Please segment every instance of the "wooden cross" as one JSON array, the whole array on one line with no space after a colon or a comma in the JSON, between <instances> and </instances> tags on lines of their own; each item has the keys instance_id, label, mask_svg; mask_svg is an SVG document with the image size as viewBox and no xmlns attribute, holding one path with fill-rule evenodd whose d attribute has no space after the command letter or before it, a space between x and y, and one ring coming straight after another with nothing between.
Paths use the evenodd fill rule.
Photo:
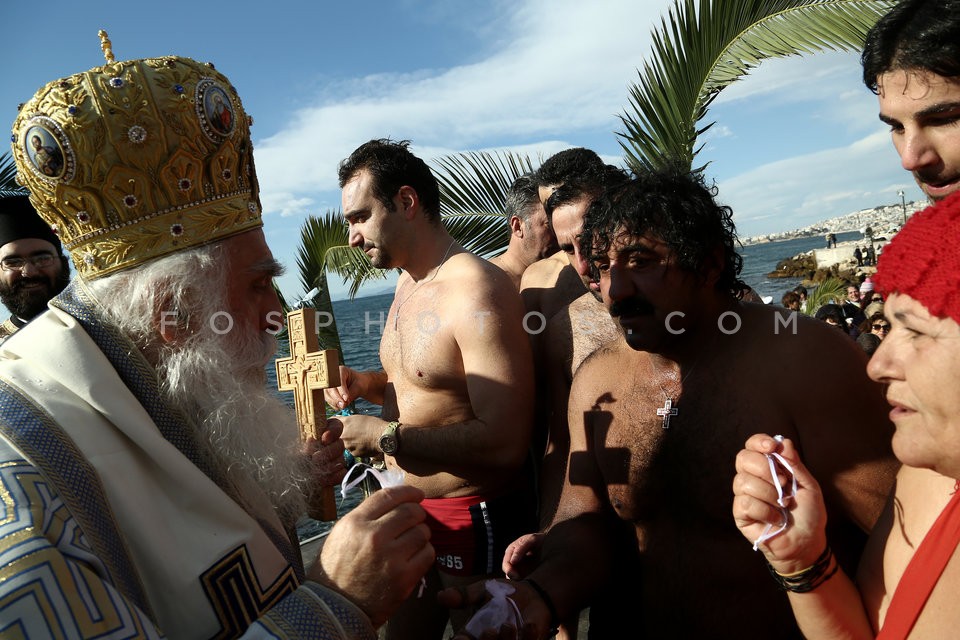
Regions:
<instances>
[{"instance_id":1,"label":"wooden cross","mask_svg":"<svg viewBox=\"0 0 960 640\"><path fill-rule=\"evenodd\" d=\"M310 436L319 439L326 426L326 418L323 389L338 386L340 382L339 367L339 355L337 350L320 350L316 331L312 329L316 324L316 313L313 308L305 307L291 312L287 315L290 357L276 360L277 385L281 391L294 391L296 413L303 442ZM317 520L328 521L335 520L337 516L333 486L311 488L308 498L308 515Z\"/></svg>"},{"instance_id":2,"label":"wooden cross","mask_svg":"<svg viewBox=\"0 0 960 640\"><path fill-rule=\"evenodd\" d=\"M671 417L678 415L678 409L673 406L672 399L667 398L664 402L664 406L661 408L657 408L656 412L658 416L662 417L662 429L670 429L670 421Z\"/></svg>"}]
</instances>

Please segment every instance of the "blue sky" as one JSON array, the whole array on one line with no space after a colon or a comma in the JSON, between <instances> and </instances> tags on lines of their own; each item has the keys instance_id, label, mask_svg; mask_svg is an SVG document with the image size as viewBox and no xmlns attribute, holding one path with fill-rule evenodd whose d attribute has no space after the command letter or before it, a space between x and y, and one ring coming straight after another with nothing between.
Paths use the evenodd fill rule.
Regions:
<instances>
[{"instance_id":1,"label":"blue sky","mask_svg":"<svg viewBox=\"0 0 960 640\"><path fill-rule=\"evenodd\" d=\"M284 1L121 3L51 0L38 12L35 3L15 2L4 8L6 28L1 46L7 64L0 90L0 118L12 124L17 107L46 82L103 64L96 30L107 29L118 60L175 54L212 62L232 81L254 121L253 135L267 238L277 258L289 266L279 285L289 300L302 294L295 258L303 217L340 209L336 165L359 144L379 136L412 140L414 152L427 160L462 151L510 149L540 159L569 146L587 146L618 165L621 154L616 135L629 90L650 50L650 35L673 0L521 0L478 2L463 0L356 0L350 3ZM900 202L896 191L904 188L908 202L922 197L909 175L901 169L886 128L877 118L877 98L862 85L857 55L832 53L764 63L745 80L727 88L707 113L716 122L697 161L709 161L708 175L719 187L719 200L733 208L740 235L749 236L787 230L864 208ZM329 279L334 300L343 296L346 289L335 275ZM393 279L364 288L370 294L390 285Z\"/></svg>"}]
</instances>

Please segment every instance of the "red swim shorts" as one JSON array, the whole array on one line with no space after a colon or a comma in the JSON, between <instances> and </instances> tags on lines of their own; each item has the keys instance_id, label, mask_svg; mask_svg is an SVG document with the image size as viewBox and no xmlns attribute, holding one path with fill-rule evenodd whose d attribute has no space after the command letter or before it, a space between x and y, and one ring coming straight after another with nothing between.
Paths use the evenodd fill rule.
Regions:
<instances>
[{"instance_id":1,"label":"red swim shorts","mask_svg":"<svg viewBox=\"0 0 960 640\"><path fill-rule=\"evenodd\" d=\"M426 523L431 531L431 543L436 550L438 570L449 575L463 576L486 575L498 572L506 547L519 536L537 530L536 505L532 490L522 489L507 493L499 497L487 500L480 496L424 499L421 504L427 514Z\"/></svg>"}]
</instances>

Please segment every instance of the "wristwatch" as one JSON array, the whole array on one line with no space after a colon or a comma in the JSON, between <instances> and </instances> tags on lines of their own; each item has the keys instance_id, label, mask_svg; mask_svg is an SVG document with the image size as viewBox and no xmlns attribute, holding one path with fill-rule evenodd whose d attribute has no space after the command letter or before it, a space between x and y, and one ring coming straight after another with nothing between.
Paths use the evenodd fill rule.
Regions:
<instances>
[{"instance_id":1,"label":"wristwatch","mask_svg":"<svg viewBox=\"0 0 960 640\"><path fill-rule=\"evenodd\" d=\"M388 423L378 441L378 447L384 454L394 456L398 451L400 446L399 435L399 430L401 423L397 421L393 421Z\"/></svg>"}]
</instances>

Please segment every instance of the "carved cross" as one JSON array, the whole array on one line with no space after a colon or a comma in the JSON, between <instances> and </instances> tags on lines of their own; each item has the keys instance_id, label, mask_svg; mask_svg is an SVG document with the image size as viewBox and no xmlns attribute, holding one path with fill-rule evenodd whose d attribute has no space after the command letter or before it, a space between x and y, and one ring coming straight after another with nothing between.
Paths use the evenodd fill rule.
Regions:
<instances>
[{"instance_id":1,"label":"carved cross","mask_svg":"<svg viewBox=\"0 0 960 640\"><path fill-rule=\"evenodd\" d=\"M662 417L662 429L670 429L670 421L671 417L678 415L678 409L673 406L672 399L667 398L664 402L664 406L661 408L657 408L656 412L658 416Z\"/></svg>"},{"instance_id":2,"label":"carved cross","mask_svg":"<svg viewBox=\"0 0 960 640\"><path fill-rule=\"evenodd\" d=\"M316 332L312 328L316 326L316 312L313 308L305 307L288 313L287 318L290 357L276 360L275 364L279 391L294 391L296 413L302 440L310 436L319 439L326 426L326 416L323 389L338 386L340 382L339 369L339 353L335 350L320 350ZM333 486L314 488L308 498L308 515L315 519L325 521L335 520L337 515Z\"/></svg>"}]
</instances>

